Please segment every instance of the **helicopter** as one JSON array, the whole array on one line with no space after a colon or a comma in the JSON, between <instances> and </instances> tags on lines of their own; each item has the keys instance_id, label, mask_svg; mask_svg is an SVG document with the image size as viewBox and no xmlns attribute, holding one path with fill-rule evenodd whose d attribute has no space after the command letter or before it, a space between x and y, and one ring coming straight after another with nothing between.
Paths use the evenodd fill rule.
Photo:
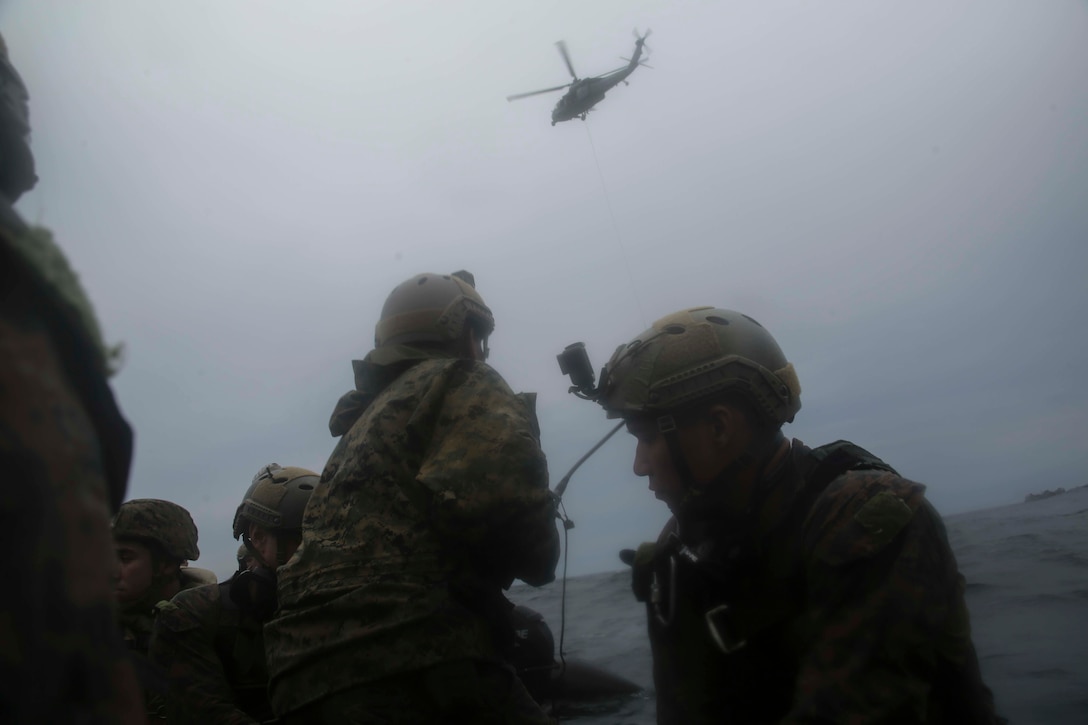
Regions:
<instances>
[{"instance_id":1,"label":"helicopter","mask_svg":"<svg viewBox=\"0 0 1088 725\"><path fill-rule=\"evenodd\" d=\"M552 125L564 121L580 118L584 121L589 111L599 102L604 99L606 92L622 82L627 85L626 78L640 65L649 67L641 58L645 41L652 31L648 29L644 35L640 35L635 31L635 50L627 65L601 75L579 79L573 68L566 44L562 39L556 43L573 80L569 83L550 88L508 96L506 100L510 101L569 88L567 92L559 100L552 112Z\"/></svg>"}]
</instances>

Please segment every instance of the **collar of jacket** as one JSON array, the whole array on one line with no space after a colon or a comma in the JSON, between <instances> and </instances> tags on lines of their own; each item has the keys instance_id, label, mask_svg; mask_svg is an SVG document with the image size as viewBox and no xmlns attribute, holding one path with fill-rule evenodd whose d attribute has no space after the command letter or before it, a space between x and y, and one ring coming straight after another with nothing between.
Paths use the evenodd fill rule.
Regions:
<instances>
[{"instance_id":1,"label":"collar of jacket","mask_svg":"<svg viewBox=\"0 0 1088 725\"><path fill-rule=\"evenodd\" d=\"M454 359L456 356L445 350L425 348L408 345L389 345L373 349L363 360L352 360L355 389L341 396L330 418L329 425L330 432L335 438L346 434L371 403L384 389L407 369L424 360L445 359Z\"/></svg>"}]
</instances>

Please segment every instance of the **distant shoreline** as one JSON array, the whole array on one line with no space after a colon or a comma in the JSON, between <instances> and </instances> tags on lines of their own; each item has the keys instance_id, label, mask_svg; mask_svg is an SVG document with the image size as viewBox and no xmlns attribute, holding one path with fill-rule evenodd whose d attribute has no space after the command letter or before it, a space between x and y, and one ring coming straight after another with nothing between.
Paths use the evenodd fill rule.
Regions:
<instances>
[{"instance_id":1,"label":"distant shoreline","mask_svg":"<svg viewBox=\"0 0 1088 725\"><path fill-rule=\"evenodd\" d=\"M1067 493L1068 492L1084 488L1088 488L1088 484L1084 485L1068 489L1060 487L1052 491L1052 490L1047 489L1039 493L1030 493L1025 496L1024 503L1042 500Z\"/></svg>"}]
</instances>

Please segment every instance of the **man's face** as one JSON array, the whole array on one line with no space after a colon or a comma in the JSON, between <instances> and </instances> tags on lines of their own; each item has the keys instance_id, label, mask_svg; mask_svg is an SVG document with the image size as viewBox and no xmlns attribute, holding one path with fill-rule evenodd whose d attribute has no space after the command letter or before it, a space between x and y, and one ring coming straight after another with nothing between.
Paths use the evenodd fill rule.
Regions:
<instances>
[{"instance_id":1,"label":"man's face","mask_svg":"<svg viewBox=\"0 0 1088 725\"><path fill-rule=\"evenodd\" d=\"M659 432L657 419L651 416L627 419L627 430L637 438L637 444L633 468L635 475L648 477L650 490L674 511L690 487L706 485L712 482L728 461L728 457L720 445L721 437L711 415L698 415L679 420L675 434L678 447L692 480L687 480L680 474L665 436Z\"/></svg>"},{"instance_id":2,"label":"man's face","mask_svg":"<svg viewBox=\"0 0 1088 725\"><path fill-rule=\"evenodd\" d=\"M142 543L130 540L123 540L115 542L115 549L119 563L118 576L115 587L117 602L123 605L133 603L143 598L152 585L155 572L154 563L150 549Z\"/></svg>"},{"instance_id":3,"label":"man's face","mask_svg":"<svg viewBox=\"0 0 1088 725\"><path fill-rule=\"evenodd\" d=\"M274 570L277 566L277 553L278 543L274 534L260 526L251 523L248 532L249 542L253 549L263 560L263 565ZM254 567L248 567L252 570Z\"/></svg>"},{"instance_id":4,"label":"man's face","mask_svg":"<svg viewBox=\"0 0 1088 725\"><path fill-rule=\"evenodd\" d=\"M687 482L683 480L676 468L665 437L659 432L656 420L651 418L634 418L627 421L627 429L637 440L633 469L635 475L648 478L648 489L654 493L656 498L664 502L673 510L680 503L687 488Z\"/></svg>"}]
</instances>

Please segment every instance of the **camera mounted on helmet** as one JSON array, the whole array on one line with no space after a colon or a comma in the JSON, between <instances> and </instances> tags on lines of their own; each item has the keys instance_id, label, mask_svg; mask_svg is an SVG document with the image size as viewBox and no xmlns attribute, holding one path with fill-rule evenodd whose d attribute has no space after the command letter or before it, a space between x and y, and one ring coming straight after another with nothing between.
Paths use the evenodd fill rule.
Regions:
<instances>
[{"instance_id":1,"label":"camera mounted on helmet","mask_svg":"<svg viewBox=\"0 0 1088 725\"><path fill-rule=\"evenodd\" d=\"M595 375L583 342L576 342L567 346L557 357L561 373L570 377L572 383L569 392L583 399L590 400L596 400Z\"/></svg>"}]
</instances>

